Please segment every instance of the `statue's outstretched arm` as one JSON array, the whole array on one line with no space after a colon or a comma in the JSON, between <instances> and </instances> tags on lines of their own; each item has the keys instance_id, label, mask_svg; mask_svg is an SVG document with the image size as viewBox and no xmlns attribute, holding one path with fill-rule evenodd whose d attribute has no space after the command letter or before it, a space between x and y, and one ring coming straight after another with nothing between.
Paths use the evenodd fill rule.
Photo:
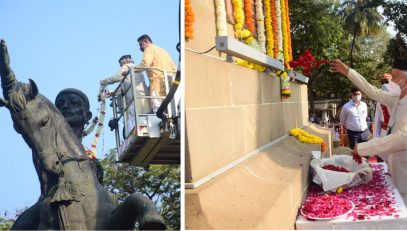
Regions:
<instances>
[{"instance_id":1,"label":"statue's outstretched arm","mask_svg":"<svg viewBox=\"0 0 407 231\"><path fill-rule=\"evenodd\" d=\"M2 39L0 39L0 70L1 82L1 86L3 90L3 95L7 101L9 97L8 92L13 86L16 82L16 79L14 74L10 66L10 60L9 55L5 41ZM0 104L3 105L4 103Z\"/></svg>"},{"instance_id":2,"label":"statue's outstretched arm","mask_svg":"<svg viewBox=\"0 0 407 231\"><path fill-rule=\"evenodd\" d=\"M5 77L9 75L11 71L10 62L9 56L6 44L4 40L2 38L0 41L0 75Z\"/></svg>"}]
</instances>

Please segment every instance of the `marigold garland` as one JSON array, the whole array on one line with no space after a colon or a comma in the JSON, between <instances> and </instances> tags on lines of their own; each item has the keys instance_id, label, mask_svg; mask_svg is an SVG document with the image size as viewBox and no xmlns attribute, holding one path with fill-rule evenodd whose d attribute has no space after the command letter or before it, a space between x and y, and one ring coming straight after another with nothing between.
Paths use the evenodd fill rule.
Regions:
<instances>
[{"instance_id":1,"label":"marigold garland","mask_svg":"<svg viewBox=\"0 0 407 231\"><path fill-rule=\"evenodd\" d=\"M274 43L272 26L271 13L271 3L269 3L273 0L265 0L264 3L264 4L265 24L267 40L267 49L266 47L267 53L266 51L267 55L268 55L273 57L273 53Z\"/></svg>"},{"instance_id":2,"label":"marigold garland","mask_svg":"<svg viewBox=\"0 0 407 231\"><path fill-rule=\"evenodd\" d=\"M282 26L283 41L283 45L284 63L286 68L289 68L289 59L288 42L288 38L289 30L287 27L287 15L286 4L286 0L281 0L281 11L282 23L281 28Z\"/></svg>"},{"instance_id":3,"label":"marigold garland","mask_svg":"<svg viewBox=\"0 0 407 231\"><path fill-rule=\"evenodd\" d=\"M273 34L274 44L273 53L273 57L277 57L278 53L278 46L277 48L278 41L277 26L276 9L275 1L271 1L271 14L272 24Z\"/></svg>"},{"instance_id":4,"label":"marigold garland","mask_svg":"<svg viewBox=\"0 0 407 231\"><path fill-rule=\"evenodd\" d=\"M194 24L195 19L195 15L193 11L192 5L190 0L185 0L185 37L188 41L189 40L193 39L194 35L193 22Z\"/></svg>"},{"instance_id":5,"label":"marigold garland","mask_svg":"<svg viewBox=\"0 0 407 231\"><path fill-rule=\"evenodd\" d=\"M244 18L243 5L243 0L232 0L233 8L233 13L235 20L234 29L236 33L239 33L243 28L245 17Z\"/></svg>"},{"instance_id":6,"label":"marigold garland","mask_svg":"<svg viewBox=\"0 0 407 231\"><path fill-rule=\"evenodd\" d=\"M283 45L283 41L282 22L281 6L281 2L280 0L276 0L275 3L276 12L277 24L277 30L278 44L276 44L278 51L278 53L276 57L275 58L284 62Z\"/></svg>"},{"instance_id":7,"label":"marigold garland","mask_svg":"<svg viewBox=\"0 0 407 231\"><path fill-rule=\"evenodd\" d=\"M216 27L218 36L227 36L227 25L226 14L225 1L223 0L215 0L215 5L216 23Z\"/></svg>"},{"instance_id":8,"label":"marigold garland","mask_svg":"<svg viewBox=\"0 0 407 231\"><path fill-rule=\"evenodd\" d=\"M103 85L102 84L99 91L98 100L100 102L99 115L98 117L99 119L97 123L98 127L97 126L96 132L91 145L91 150L86 150L86 152L90 158L95 159L96 159L97 153L97 146L101 132L102 131L105 118L106 95L105 86Z\"/></svg>"},{"instance_id":9,"label":"marigold garland","mask_svg":"<svg viewBox=\"0 0 407 231\"><path fill-rule=\"evenodd\" d=\"M288 40L288 50L289 60L290 62L293 58L292 53L291 34L291 29L289 13L289 0L285 0L286 6L286 20L287 24Z\"/></svg>"},{"instance_id":10,"label":"marigold garland","mask_svg":"<svg viewBox=\"0 0 407 231\"><path fill-rule=\"evenodd\" d=\"M321 146L321 152L325 152L326 150L326 146L323 139L321 137L314 135L308 133L302 129L298 128L295 128L290 131L290 135L294 136L298 140L301 142L305 143L316 144L320 144Z\"/></svg>"},{"instance_id":11,"label":"marigold garland","mask_svg":"<svg viewBox=\"0 0 407 231\"><path fill-rule=\"evenodd\" d=\"M245 20L246 26L247 28L251 33L253 36L255 33L255 24L253 18L253 7L252 0L244 0L244 4Z\"/></svg>"},{"instance_id":12,"label":"marigold garland","mask_svg":"<svg viewBox=\"0 0 407 231\"><path fill-rule=\"evenodd\" d=\"M232 0L234 12L235 24L234 26L235 32L236 37L241 41L257 50L259 50L260 49L256 39L254 38L253 33L246 29L243 29L244 17L245 15L243 11L243 4L242 0ZM249 61L237 58L235 61L236 64L252 69L253 69L261 71L265 71L265 67L262 66L251 62ZM251 17L253 17L252 14Z\"/></svg>"},{"instance_id":13,"label":"marigold garland","mask_svg":"<svg viewBox=\"0 0 407 231\"><path fill-rule=\"evenodd\" d=\"M257 20L257 32L258 38L259 50L264 53L266 53L266 40L265 29L264 20L263 5L262 0L255 0L256 22Z\"/></svg>"}]
</instances>

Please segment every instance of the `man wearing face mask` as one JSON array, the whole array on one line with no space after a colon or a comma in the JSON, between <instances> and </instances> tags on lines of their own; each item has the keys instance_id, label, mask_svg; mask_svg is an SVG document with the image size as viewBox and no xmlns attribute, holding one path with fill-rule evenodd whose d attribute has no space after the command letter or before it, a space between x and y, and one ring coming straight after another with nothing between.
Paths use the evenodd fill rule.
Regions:
<instances>
[{"instance_id":1,"label":"man wearing face mask","mask_svg":"<svg viewBox=\"0 0 407 231\"><path fill-rule=\"evenodd\" d=\"M148 35L144 34L137 39L140 49L143 53L142 61L137 67L145 68L146 67L154 67L162 70L171 71L166 75L172 76L175 74L177 69L173 61L168 53L162 48L154 44L151 39ZM166 96L164 77L163 72L151 69L146 71L150 82L149 91L151 96ZM152 103L153 112L155 113L161 104L161 100L154 99ZM143 69L139 69L135 72L140 72L144 71Z\"/></svg>"},{"instance_id":2,"label":"man wearing face mask","mask_svg":"<svg viewBox=\"0 0 407 231\"><path fill-rule=\"evenodd\" d=\"M121 86L121 90L125 97L126 104L130 105L127 110L127 120L125 124L127 133L123 135L125 139L135 126L136 120L135 115L135 111L141 114L145 113L149 113L151 111L150 107L147 102L143 98L139 99L134 102L133 96L133 92L130 88L132 84L132 81L134 81L135 87L135 92L137 96L145 96L147 87L142 73L134 73L134 80L130 79L130 75L128 75L129 70L135 65L130 55L122 55L119 60L120 70L114 75L100 81L101 85L108 85L113 84L119 82L124 78L123 83ZM123 106L122 104L118 106Z\"/></svg>"},{"instance_id":3,"label":"man wearing face mask","mask_svg":"<svg viewBox=\"0 0 407 231\"><path fill-rule=\"evenodd\" d=\"M388 124L390 119L391 113L391 108L389 108L385 105L378 102L376 103L375 114L375 126L376 128L374 133L374 137L383 137L387 135L388 131ZM392 77L390 73L385 73L381 79L382 88L381 89L388 92L393 93L393 94L397 92L397 88L399 89L398 85L392 81Z\"/></svg>"},{"instance_id":4,"label":"man wearing face mask","mask_svg":"<svg viewBox=\"0 0 407 231\"><path fill-rule=\"evenodd\" d=\"M367 105L365 102L361 101L362 95L361 91L357 87L353 87L351 91L352 93L352 99L343 106L340 115L340 123L346 128L349 141L350 148L353 149L356 143L360 143L365 142L369 139L370 133L366 120L368 114Z\"/></svg>"},{"instance_id":5,"label":"man wearing face mask","mask_svg":"<svg viewBox=\"0 0 407 231\"><path fill-rule=\"evenodd\" d=\"M339 60L332 60L330 66L331 71L343 74L360 88L371 98L387 106L391 109L391 116L389 122L389 135L383 137L375 138L367 142L355 145L353 153L362 156L369 156L382 153L387 153L388 157L388 169L394 183L401 194L405 202L407 202L407 115L407 84L407 60L399 58L394 61L391 72L393 81L399 86L394 92L387 92L377 88L369 83L364 77L354 70L349 68Z\"/></svg>"}]
</instances>

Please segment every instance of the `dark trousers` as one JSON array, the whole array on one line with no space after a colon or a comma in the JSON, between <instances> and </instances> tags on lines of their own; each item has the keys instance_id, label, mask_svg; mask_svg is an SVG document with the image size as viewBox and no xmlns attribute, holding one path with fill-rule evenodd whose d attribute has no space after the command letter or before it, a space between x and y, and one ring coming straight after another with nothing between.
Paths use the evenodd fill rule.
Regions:
<instances>
[{"instance_id":1,"label":"dark trousers","mask_svg":"<svg viewBox=\"0 0 407 231\"><path fill-rule=\"evenodd\" d=\"M368 128L364 131L356 131L348 130L347 128L347 133L349 141L349 145L351 149L353 149L356 143L361 143L365 142L369 140L370 132Z\"/></svg>"}]
</instances>

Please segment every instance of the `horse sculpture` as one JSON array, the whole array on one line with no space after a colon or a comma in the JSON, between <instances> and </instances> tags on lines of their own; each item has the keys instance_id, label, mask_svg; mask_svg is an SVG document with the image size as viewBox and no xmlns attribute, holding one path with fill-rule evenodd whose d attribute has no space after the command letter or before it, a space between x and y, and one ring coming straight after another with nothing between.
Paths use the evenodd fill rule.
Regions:
<instances>
[{"instance_id":1,"label":"horse sculpture","mask_svg":"<svg viewBox=\"0 0 407 231\"><path fill-rule=\"evenodd\" d=\"M16 132L21 135L32 150L33 159L41 184L41 195L37 203L22 214L13 225L12 229L70 229L83 230L120 229L133 230L136 221L140 222L138 229L154 229L159 230L166 229L162 218L156 211L153 202L146 197L134 193L118 206L108 191L98 182L95 171L81 143L56 107L46 98L40 94L34 81L30 79L28 85L17 81L10 67L9 56L4 40L0 40L0 72L4 99L0 97L0 106L5 106L10 112Z\"/></svg>"}]
</instances>

